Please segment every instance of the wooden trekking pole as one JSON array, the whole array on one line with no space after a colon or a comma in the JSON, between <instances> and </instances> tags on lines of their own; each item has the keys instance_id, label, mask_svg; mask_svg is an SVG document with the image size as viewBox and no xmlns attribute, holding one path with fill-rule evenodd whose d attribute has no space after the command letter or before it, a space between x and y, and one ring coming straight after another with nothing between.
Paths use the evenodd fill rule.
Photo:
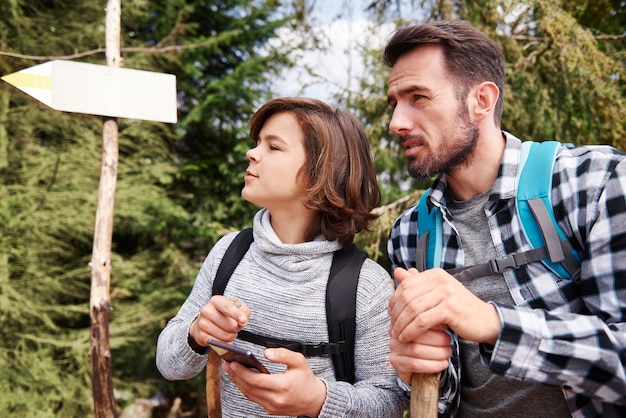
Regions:
<instances>
[{"instance_id":1,"label":"wooden trekking pole","mask_svg":"<svg viewBox=\"0 0 626 418\"><path fill-rule=\"evenodd\" d=\"M438 414L439 386L439 373L430 374L414 373L411 380L410 413L410 418L437 418Z\"/></svg>"},{"instance_id":2,"label":"wooden trekking pole","mask_svg":"<svg viewBox=\"0 0 626 418\"><path fill-rule=\"evenodd\" d=\"M211 418L221 418L222 416L220 385L220 374L221 358L215 350L212 349L209 351L206 368L206 386L207 416Z\"/></svg>"}]
</instances>

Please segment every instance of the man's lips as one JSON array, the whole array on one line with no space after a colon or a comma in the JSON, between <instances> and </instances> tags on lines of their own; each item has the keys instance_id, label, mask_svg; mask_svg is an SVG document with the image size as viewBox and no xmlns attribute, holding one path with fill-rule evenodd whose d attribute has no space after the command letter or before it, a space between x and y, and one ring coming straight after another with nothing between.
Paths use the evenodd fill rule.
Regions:
<instances>
[{"instance_id":1,"label":"man's lips","mask_svg":"<svg viewBox=\"0 0 626 418\"><path fill-rule=\"evenodd\" d=\"M412 156L418 152L424 145L423 141L421 141L413 139L407 139L401 143L401 145L405 150L405 154L407 157Z\"/></svg>"},{"instance_id":2,"label":"man's lips","mask_svg":"<svg viewBox=\"0 0 626 418\"><path fill-rule=\"evenodd\" d=\"M401 140L401 146L406 149L412 148L413 147L420 146L424 145L423 141L415 138L413 137L407 137Z\"/></svg>"}]
</instances>

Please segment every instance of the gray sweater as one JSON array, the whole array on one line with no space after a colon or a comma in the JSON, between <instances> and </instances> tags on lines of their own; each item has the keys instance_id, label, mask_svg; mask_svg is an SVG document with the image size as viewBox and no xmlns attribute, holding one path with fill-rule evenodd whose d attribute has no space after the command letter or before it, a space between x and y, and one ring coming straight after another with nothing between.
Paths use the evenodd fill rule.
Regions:
<instances>
[{"instance_id":1,"label":"gray sweater","mask_svg":"<svg viewBox=\"0 0 626 418\"><path fill-rule=\"evenodd\" d=\"M245 329L255 334L308 343L328 342L325 308L326 285L334 251L340 248L337 242L319 240L298 244L281 244L267 221L267 212L261 209L254 219L254 242L234 272L223 294L243 300L251 308L251 315ZM331 357L313 357L306 359L314 373L327 385L327 396L319 417L401 417L408 399L397 383L397 376L389 361L389 319L386 309L394 287L388 272L368 258L361 269L357 294L357 311L355 353L356 383L336 382ZM217 268L227 247L237 233L231 233L222 238L211 250L203 264L189 296L175 317L169 321L159 337L157 349L157 368L167 380L191 379L205 369L207 356L196 353L188 344L187 339L190 324L210 298L212 284ZM223 371L220 379L223 417L263 417L267 415L262 407L246 399ZM263 356L264 347L236 339L235 344L252 351L261 360L271 373L281 373L285 366L267 361Z\"/></svg>"}]
</instances>

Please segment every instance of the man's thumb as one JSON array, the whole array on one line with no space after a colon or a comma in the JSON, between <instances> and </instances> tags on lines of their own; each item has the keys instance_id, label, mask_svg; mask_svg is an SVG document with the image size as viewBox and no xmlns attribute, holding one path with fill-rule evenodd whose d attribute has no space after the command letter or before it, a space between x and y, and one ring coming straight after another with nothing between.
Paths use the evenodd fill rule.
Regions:
<instances>
[{"instance_id":1,"label":"man's thumb","mask_svg":"<svg viewBox=\"0 0 626 418\"><path fill-rule=\"evenodd\" d=\"M394 277L397 282L400 283L407 278L413 276L418 272L415 268L405 269L401 267L397 267L399 268L394 269Z\"/></svg>"}]
</instances>

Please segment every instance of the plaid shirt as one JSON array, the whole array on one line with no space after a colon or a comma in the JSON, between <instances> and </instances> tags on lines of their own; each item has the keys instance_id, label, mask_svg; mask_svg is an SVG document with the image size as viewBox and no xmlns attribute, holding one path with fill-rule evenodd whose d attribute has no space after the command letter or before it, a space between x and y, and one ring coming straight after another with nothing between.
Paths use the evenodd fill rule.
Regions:
<instances>
[{"instance_id":1,"label":"plaid shirt","mask_svg":"<svg viewBox=\"0 0 626 418\"><path fill-rule=\"evenodd\" d=\"M560 387L573 417L626 417L626 155L606 146L560 147L555 163L552 180L552 203L558 224L582 258L580 280L560 279L539 262L504 272L504 279L516 306L495 304L503 326L495 347L481 346L481 355L494 374ZM493 186L486 209L494 245L499 257L531 249L522 232L515 206L516 180L522 141L505 132L506 145L498 176ZM417 205L413 205L395 221L389 237L388 250L393 267L415 267L417 236ZM441 174L430 189L429 203L441 211L443 219L443 244L442 267L446 269L463 266L464 252L445 203L446 176ZM440 416L454 416L459 400L460 372L457 346L442 384L443 394L440 403Z\"/></svg>"}]
</instances>

